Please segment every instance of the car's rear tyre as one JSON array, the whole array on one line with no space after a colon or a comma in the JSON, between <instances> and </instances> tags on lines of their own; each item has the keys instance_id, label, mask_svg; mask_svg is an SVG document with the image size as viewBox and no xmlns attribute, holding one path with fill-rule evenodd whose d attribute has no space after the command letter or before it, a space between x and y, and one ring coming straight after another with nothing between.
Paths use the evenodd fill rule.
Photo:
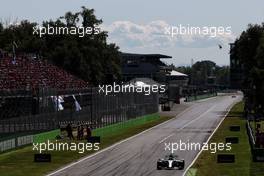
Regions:
<instances>
[{"instance_id":1,"label":"car's rear tyre","mask_svg":"<svg viewBox=\"0 0 264 176\"><path fill-rule=\"evenodd\" d=\"M157 166L157 170L161 170L161 167Z\"/></svg>"},{"instance_id":2,"label":"car's rear tyre","mask_svg":"<svg viewBox=\"0 0 264 176\"><path fill-rule=\"evenodd\" d=\"M183 170L185 166L185 165L184 161L183 163L179 168L179 170Z\"/></svg>"}]
</instances>

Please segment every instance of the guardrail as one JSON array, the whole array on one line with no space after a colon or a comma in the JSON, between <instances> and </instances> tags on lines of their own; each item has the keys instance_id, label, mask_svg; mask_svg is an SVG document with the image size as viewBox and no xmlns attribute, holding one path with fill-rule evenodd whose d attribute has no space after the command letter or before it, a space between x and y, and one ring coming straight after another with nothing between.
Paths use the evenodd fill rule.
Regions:
<instances>
[{"instance_id":1,"label":"guardrail","mask_svg":"<svg viewBox=\"0 0 264 176\"><path fill-rule=\"evenodd\" d=\"M56 129L56 130L49 131L36 134L32 134L23 136L14 136L13 138L7 139L0 141L0 153L3 152L23 146L28 145L34 143L39 143L44 142L48 140L52 140L56 139L57 136L60 135L60 129ZM100 128L94 129L92 132L94 136L99 136L104 137L110 134L113 134L120 130L128 128L137 125L142 125L157 119L161 117L159 115L158 113L155 113L151 114L142 116L122 122L114 124Z\"/></svg>"},{"instance_id":2,"label":"guardrail","mask_svg":"<svg viewBox=\"0 0 264 176\"><path fill-rule=\"evenodd\" d=\"M60 130L59 129L55 129L57 130L54 130L46 132L36 134L32 134L23 136L15 136L12 138L1 141L0 142L0 153L9 150L13 149L27 145L34 143L32 142L37 143L44 142L49 139L54 139L60 134Z\"/></svg>"},{"instance_id":3,"label":"guardrail","mask_svg":"<svg viewBox=\"0 0 264 176\"><path fill-rule=\"evenodd\" d=\"M217 96L217 95L216 91L215 93L205 94L199 95L187 96L185 100L187 102L195 101L198 100L212 97Z\"/></svg>"},{"instance_id":4,"label":"guardrail","mask_svg":"<svg viewBox=\"0 0 264 176\"><path fill-rule=\"evenodd\" d=\"M247 121L246 125L248 137L249 137L249 141L251 148L251 152L253 161L257 162L261 161L259 162L264 162L264 148L258 148L254 145L256 145L256 143L253 131L250 125L249 121Z\"/></svg>"},{"instance_id":5,"label":"guardrail","mask_svg":"<svg viewBox=\"0 0 264 176\"><path fill-rule=\"evenodd\" d=\"M99 87L82 90L70 90L62 92L57 90L43 90L37 98L28 99L25 94L16 94L12 92L8 95L0 93L0 119L0 134L9 134L36 131L47 131L59 128L60 123L67 123L70 121L74 123L78 123L82 121L92 125L93 128L99 128L135 118L141 116L158 112L158 93L151 93L150 95L146 95L142 92L120 92L116 93L114 92L110 93L106 96L104 93L100 93ZM34 106L31 106L32 102L35 102Z\"/></svg>"}]
</instances>

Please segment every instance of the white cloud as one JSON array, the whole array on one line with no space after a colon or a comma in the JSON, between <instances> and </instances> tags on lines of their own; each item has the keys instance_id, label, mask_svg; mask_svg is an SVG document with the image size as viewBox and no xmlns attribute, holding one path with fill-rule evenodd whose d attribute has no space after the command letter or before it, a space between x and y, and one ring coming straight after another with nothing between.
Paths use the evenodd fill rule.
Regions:
<instances>
[{"instance_id":1,"label":"white cloud","mask_svg":"<svg viewBox=\"0 0 264 176\"><path fill-rule=\"evenodd\" d=\"M122 48L154 48L166 48L170 47L187 48L208 48L214 46L218 44L226 44L233 41L235 37L231 33L231 35L228 34L216 35L216 37L211 37L208 35L191 35L193 34L176 35L173 37L165 34L165 28L173 26L164 21L160 20L158 21L152 21L146 24L140 24L134 23L130 21L116 21L109 25L102 25L101 27L109 33L109 41L117 44Z\"/></svg>"}]
</instances>

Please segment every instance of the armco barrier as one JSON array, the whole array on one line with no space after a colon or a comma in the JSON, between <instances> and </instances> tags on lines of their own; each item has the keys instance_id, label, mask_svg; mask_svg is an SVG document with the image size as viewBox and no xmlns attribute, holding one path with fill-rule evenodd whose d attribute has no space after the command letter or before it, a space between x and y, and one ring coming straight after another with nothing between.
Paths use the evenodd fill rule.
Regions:
<instances>
[{"instance_id":1,"label":"armco barrier","mask_svg":"<svg viewBox=\"0 0 264 176\"><path fill-rule=\"evenodd\" d=\"M56 138L56 136L60 134L60 130L58 128L57 130L49 131L50 132L45 132L33 135L34 134L22 136L15 136L12 138L1 141L0 142L0 153L9 150L14 149L18 147L24 146L29 144L36 143L44 142L49 139L52 140Z\"/></svg>"},{"instance_id":2,"label":"armco barrier","mask_svg":"<svg viewBox=\"0 0 264 176\"><path fill-rule=\"evenodd\" d=\"M251 127L249 123L249 121L247 121L246 125L248 137L249 137L249 141L251 148L251 152L253 160L253 161L258 162L264 162L264 148L256 148L255 145L255 141L253 133Z\"/></svg>"},{"instance_id":3,"label":"armco barrier","mask_svg":"<svg viewBox=\"0 0 264 176\"><path fill-rule=\"evenodd\" d=\"M4 152L4 151L12 149L16 147L16 139L14 138L15 139L11 139L3 141L0 142L0 152Z\"/></svg>"},{"instance_id":4,"label":"armco barrier","mask_svg":"<svg viewBox=\"0 0 264 176\"><path fill-rule=\"evenodd\" d=\"M217 94L215 93L210 93L212 94L207 94L192 96L187 96L186 98L186 102L189 102L198 100L212 97L217 96Z\"/></svg>"},{"instance_id":5,"label":"armco barrier","mask_svg":"<svg viewBox=\"0 0 264 176\"><path fill-rule=\"evenodd\" d=\"M1 141L0 144L0 152L2 152L13 149L19 147L30 144L33 142L33 135L25 135L27 136L22 136L16 137Z\"/></svg>"},{"instance_id":6,"label":"armco barrier","mask_svg":"<svg viewBox=\"0 0 264 176\"><path fill-rule=\"evenodd\" d=\"M16 146L18 147L26 145L33 143L33 137L35 136L31 135L27 135L27 136L18 137L17 140Z\"/></svg>"},{"instance_id":7,"label":"armco barrier","mask_svg":"<svg viewBox=\"0 0 264 176\"><path fill-rule=\"evenodd\" d=\"M117 132L122 129L128 128L137 125L142 125L146 123L154 120L160 117L158 113L153 113L155 114L151 114L143 116L133 119L123 122L115 124L100 128L93 130L93 132L92 132L94 136L99 136L104 137L110 134L113 134Z\"/></svg>"},{"instance_id":8,"label":"armco barrier","mask_svg":"<svg viewBox=\"0 0 264 176\"><path fill-rule=\"evenodd\" d=\"M56 139L56 136L60 135L60 129L50 131L41 133L33 135L20 136L9 139L3 140L5 141L0 141L0 153L8 150L15 149L15 148L34 143L39 143L44 142L48 140L52 140ZM110 134L116 133L117 132L122 129L128 128L137 125L142 125L152 121L155 120L160 117L158 113L153 113L155 114L151 114L143 116L123 122L111 125L93 130L93 135L95 136L99 136L104 137Z\"/></svg>"}]
</instances>

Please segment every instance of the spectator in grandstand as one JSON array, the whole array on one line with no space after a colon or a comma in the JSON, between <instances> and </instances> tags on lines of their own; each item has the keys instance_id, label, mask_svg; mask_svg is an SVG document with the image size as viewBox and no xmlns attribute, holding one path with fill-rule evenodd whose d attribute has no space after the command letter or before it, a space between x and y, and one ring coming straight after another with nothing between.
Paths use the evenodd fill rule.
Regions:
<instances>
[{"instance_id":1,"label":"spectator in grandstand","mask_svg":"<svg viewBox=\"0 0 264 176\"><path fill-rule=\"evenodd\" d=\"M37 93L38 95L36 88L34 88L32 94L32 115L34 115L38 114L39 102L38 97Z\"/></svg>"},{"instance_id":2,"label":"spectator in grandstand","mask_svg":"<svg viewBox=\"0 0 264 176\"><path fill-rule=\"evenodd\" d=\"M80 131L80 139L83 139L84 137L84 129L82 125L81 124Z\"/></svg>"},{"instance_id":3,"label":"spectator in grandstand","mask_svg":"<svg viewBox=\"0 0 264 176\"><path fill-rule=\"evenodd\" d=\"M255 147L259 148L261 144L261 134L259 130L260 129L256 129L256 138Z\"/></svg>"},{"instance_id":4,"label":"spectator in grandstand","mask_svg":"<svg viewBox=\"0 0 264 176\"><path fill-rule=\"evenodd\" d=\"M264 148L264 134L263 131L260 135L260 148Z\"/></svg>"},{"instance_id":5,"label":"spectator in grandstand","mask_svg":"<svg viewBox=\"0 0 264 176\"><path fill-rule=\"evenodd\" d=\"M79 125L77 128L77 140L80 140L81 138L81 129Z\"/></svg>"},{"instance_id":6,"label":"spectator in grandstand","mask_svg":"<svg viewBox=\"0 0 264 176\"><path fill-rule=\"evenodd\" d=\"M91 137L92 134L91 129L87 124L86 129L86 137L87 139Z\"/></svg>"},{"instance_id":7,"label":"spectator in grandstand","mask_svg":"<svg viewBox=\"0 0 264 176\"><path fill-rule=\"evenodd\" d=\"M3 58L3 53L1 49L0 50L0 59Z\"/></svg>"},{"instance_id":8,"label":"spectator in grandstand","mask_svg":"<svg viewBox=\"0 0 264 176\"><path fill-rule=\"evenodd\" d=\"M66 128L66 129L69 139L73 139L72 140L74 139L73 134L73 133L72 129L71 124L68 124Z\"/></svg>"},{"instance_id":9,"label":"spectator in grandstand","mask_svg":"<svg viewBox=\"0 0 264 176\"><path fill-rule=\"evenodd\" d=\"M85 88L89 85L84 81L70 74L66 71L49 63L45 60L37 59L32 59L31 57L17 56L15 60L15 65L14 62L14 58L7 56L7 54L0 49L0 57L4 57L0 61L0 90L13 89L28 89L26 90L38 88L47 87L58 89L66 89ZM82 109L76 98L76 112Z\"/></svg>"}]
</instances>

